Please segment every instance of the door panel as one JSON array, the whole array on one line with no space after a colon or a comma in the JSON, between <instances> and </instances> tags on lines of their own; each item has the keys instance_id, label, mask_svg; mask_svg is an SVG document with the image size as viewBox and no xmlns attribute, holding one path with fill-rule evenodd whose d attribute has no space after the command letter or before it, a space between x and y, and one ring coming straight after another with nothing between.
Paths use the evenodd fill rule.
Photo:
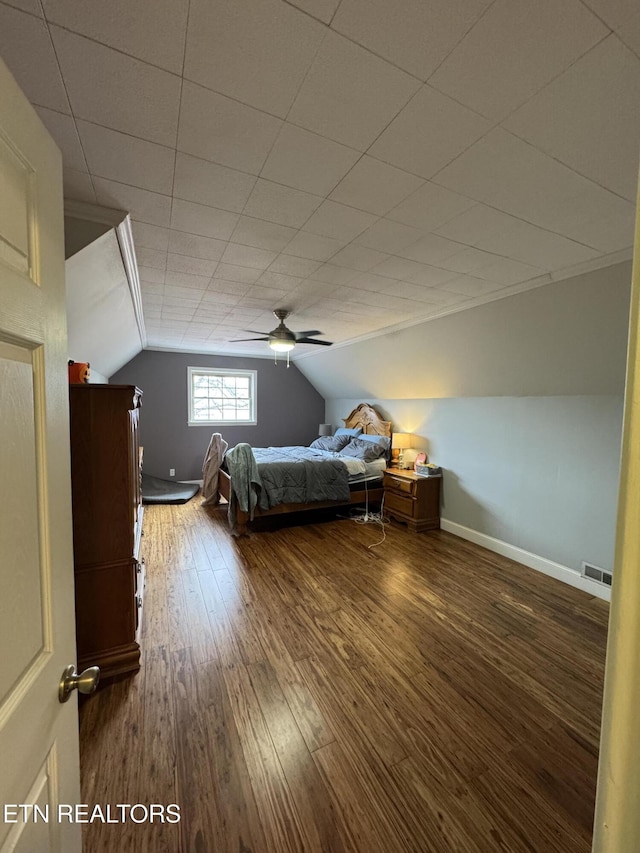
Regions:
<instances>
[{"instance_id":1,"label":"door panel","mask_svg":"<svg viewBox=\"0 0 640 853\"><path fill-rule=\"evenodd\" d=\"M34 820L34 811L18 812L16 823L0 821L0 851L79 853L80 827L67 821L57 822L58 804L75 804L80 800L76 696L64 705L58 702L58 684L64 668L75 661L73 570L71 515L61 155L6 68L0 60L0 472L0 801L1 805L38 804L49 820Z\"/></svg>"}]
</instances>

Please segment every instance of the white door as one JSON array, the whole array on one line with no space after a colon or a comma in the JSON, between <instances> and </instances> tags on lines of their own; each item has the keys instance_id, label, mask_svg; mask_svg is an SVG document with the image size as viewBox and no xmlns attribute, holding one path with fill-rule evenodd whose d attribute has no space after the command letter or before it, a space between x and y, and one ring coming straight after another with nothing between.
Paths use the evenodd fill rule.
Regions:
<instances>
[{"instance_id":1,"label":"white door","mask_svg":"<svg viewBox=\"0 0 640 853\"><path fill-rule=\"evenodd\" d=\"M60 153L0 59L0 851L77 853L81 848L79 824L57 821L57 805L79 803L79 774L76 695L64 705L58 701L58 685L64 668L75 661L73 567L71 527L62 185ZM40 806L40 813L28 809L12 809L22 804Z\"/></svg>"}]
</instances>

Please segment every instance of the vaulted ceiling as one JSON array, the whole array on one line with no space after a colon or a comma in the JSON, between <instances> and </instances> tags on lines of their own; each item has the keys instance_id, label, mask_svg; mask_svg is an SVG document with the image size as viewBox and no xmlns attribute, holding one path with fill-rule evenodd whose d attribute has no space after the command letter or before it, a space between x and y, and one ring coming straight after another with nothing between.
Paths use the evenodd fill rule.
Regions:
<instances>
[{"instance_id":1,"label":"vaulted ceiling","mask_svg":"<svg viewBox=\"0 0 640 853\"><path fill-rule=\"evenodd\" d=\"M291 329L321 328L329 340L340 341L484 302L630 256L632 241L640 139L640 9L634 0L216 0L15 0L0 3L0 53L63 151L65 194L68 198L131 211L149 346L217 352L263 354L265 343L229 344L247 329L270 330L275 324L271 309L289 308Z\"/></svg>"}]
</instances>

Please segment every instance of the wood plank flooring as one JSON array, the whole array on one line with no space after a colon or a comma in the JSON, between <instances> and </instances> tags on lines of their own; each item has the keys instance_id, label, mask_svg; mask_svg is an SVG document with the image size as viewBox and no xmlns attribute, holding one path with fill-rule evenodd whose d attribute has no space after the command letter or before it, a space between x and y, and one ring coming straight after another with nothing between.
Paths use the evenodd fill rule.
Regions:
<instances>
[{"instance_id":1,"label":"wood plank flooring","mask_svg":"<svg viewBox=\"0 0 640 853\"><path fill-rule=\"evenodd\" d=\"M393 523L379 547L380 527L340 520L272 530L233 540L221 510L201 508L199 496L184 506L146 507L144 548L147 570L140 674L105 686L81 705L82 798L86 804L179 804L181 823L88 824L83 828L86 853L149 851L156 853L283 853L357 851L369 853L494 853L587 853L590 849L608 610L606 603L441 531L415 536Z\"/></svg>"}]
</instances>

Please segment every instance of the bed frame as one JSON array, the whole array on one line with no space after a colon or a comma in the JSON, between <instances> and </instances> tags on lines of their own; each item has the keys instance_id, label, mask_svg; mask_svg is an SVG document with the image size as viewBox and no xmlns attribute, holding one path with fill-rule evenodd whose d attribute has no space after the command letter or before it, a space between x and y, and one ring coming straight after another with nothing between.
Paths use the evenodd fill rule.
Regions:
<instances>
[{"instance_id":1,"label":"bed frame","mask_svg":"<svg viewBox=\"0 0 640 853\"><path fill-rule=\"evenodd\" d=\"M254 518L278 515L331 507L356 505L363 503L368 499L370 503L380 503L383 496L383 487L378 487L373 489L352 491L348 501L322 501L307 503L289 503L277 505L267 510L262 510L257 506L254 511ZM361 403L344 420L345 427L350 428L360 427L365 434L391 436L391 422L383 420L372 406L366 403ZM218 480L218 494L229 503L232 487L231 476L220 468ZM237 531L239 535L246 534L249 521L249 513L243 511L238 508L236 514Z\"/></svg>"}]
</instances>

